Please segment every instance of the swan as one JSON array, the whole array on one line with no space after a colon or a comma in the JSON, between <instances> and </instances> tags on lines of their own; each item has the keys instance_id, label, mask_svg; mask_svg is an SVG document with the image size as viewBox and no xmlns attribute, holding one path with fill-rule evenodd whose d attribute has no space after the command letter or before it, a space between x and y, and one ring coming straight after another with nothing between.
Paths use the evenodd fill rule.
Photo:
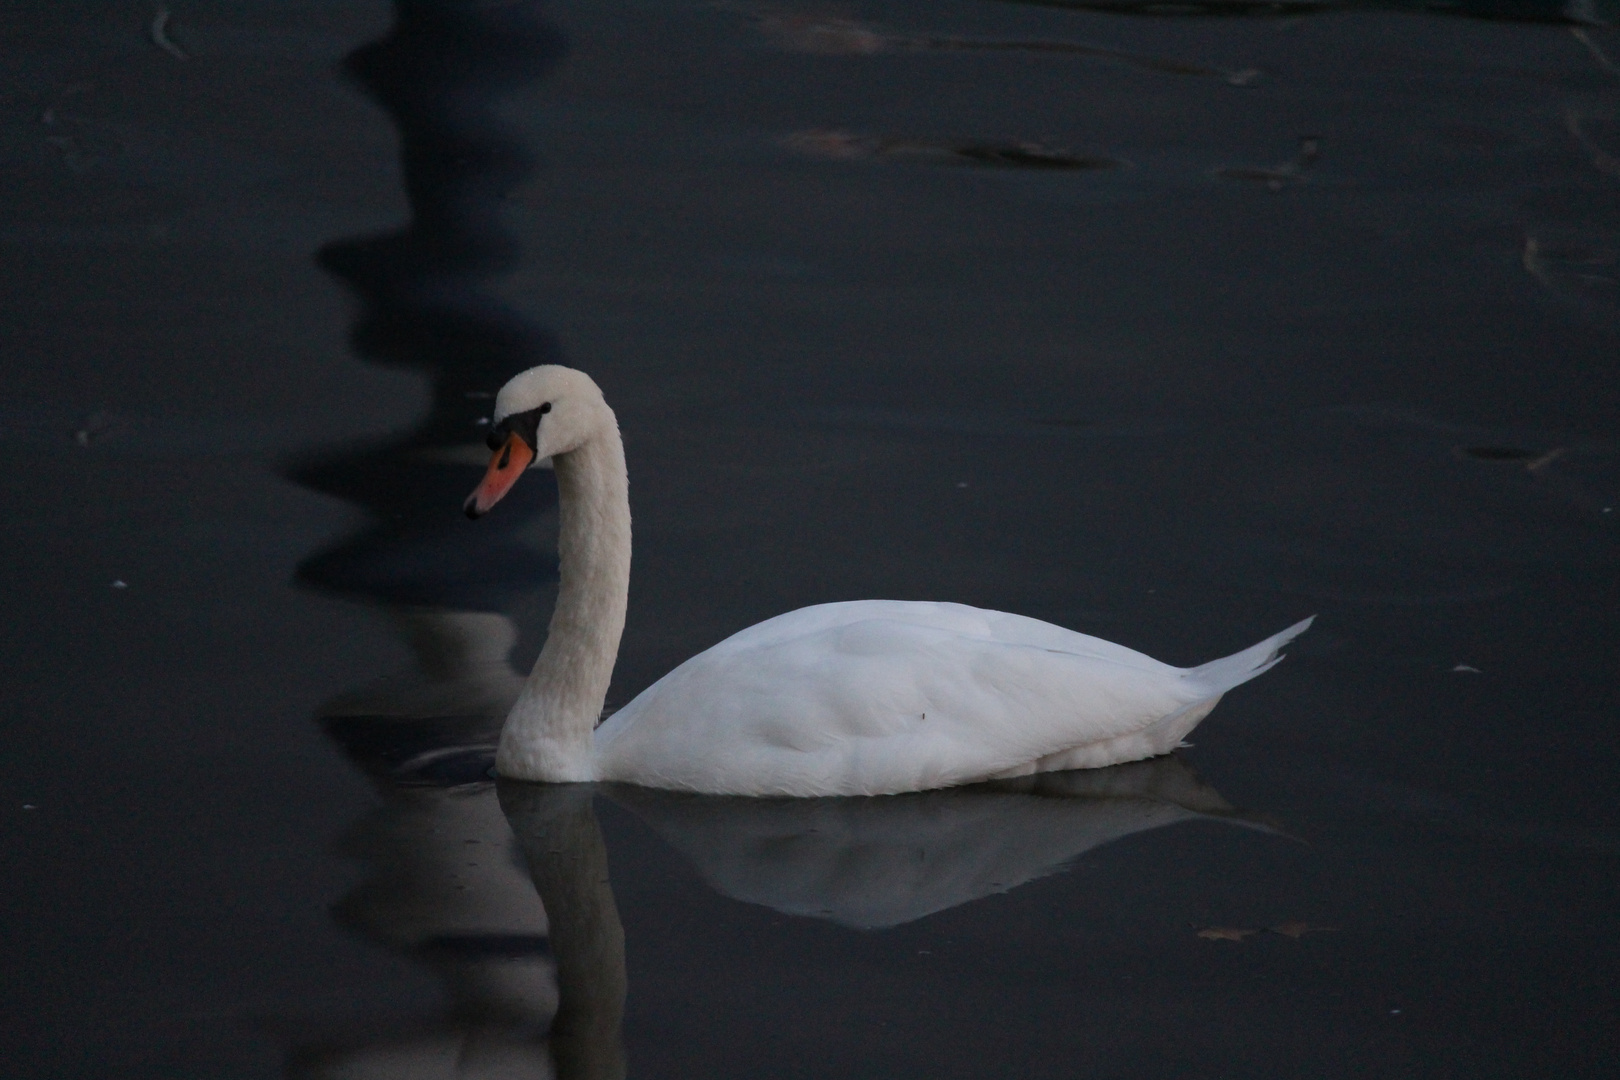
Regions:
<instances>
[{"instance_id":1,"label":"swan","mask_svg":"<svg viewBox=\"0 0 1620 1080\"><path fill-rule=\"evenodd\" d=\"M869 600L814 605L768 619L683 662L597 726L615 662L627 606L631 550L627 470L616 418L593 379L578 370L544 364L515 375L497 394L487 440L493 454L487 472L464 506L469 518L483 516L538 460L551 459L559 492L559 593L544 647L502 727L495 772L508 778L549 782L617 782L711 794L798 797L897 794L1068 769L1101 767L1167 754L1234 687L1262 673L1280 659L1279 648L1310 626L1310 618L1229 657L1183 670L1128 648L1030 618L951 603Z\"/></svg>"}]
</instances>

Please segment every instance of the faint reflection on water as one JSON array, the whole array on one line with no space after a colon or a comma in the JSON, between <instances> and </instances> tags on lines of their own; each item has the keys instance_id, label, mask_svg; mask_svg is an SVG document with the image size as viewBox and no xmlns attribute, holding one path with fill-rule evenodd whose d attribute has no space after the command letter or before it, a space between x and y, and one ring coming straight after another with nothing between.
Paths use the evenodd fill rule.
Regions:
<instances>
[{"instance_id":1,"label":"faint reflection on water","mask_svg":"<svg viewBox=\"0 0 1620 1080\"><path fill-rule=\"evenodd\" d=\"M722 894L789 914L820 918L860 929L889 928L1013 888L1060 870L1085 852L1130 835L1189 820L1216 819L1267 829L1265 823L1239 813L1174 755L1104 769L1051 773L969 787L872 798L771 799L700 796L620 785L608 789L611 799L632 809L697 867L708 884Z\"/></svg>"},{"instance_id":2,"label":"faint reflection on water","mask_svg":"<svg viewBox=\"0 0 1620 1080\"><path fill-rule=\"evenodd\" d=\"M560 358L553 336L498 300L489 285L515 265L519 246L500 221L501 201L534 169L537 153L497 111L502 97L545 76L567 49L537 3L396 0L390 34L349 54L345 68L397 125L412 220L399 231L332 242L319 253L319 264L350 286L362 302L352 344L367 361L424 375L432 392L430 410L411 430L385 441L305 458L290 465L292 479L369 511L365 528L304 560L297 572L302 585L380 607L412 652L410 668L333 698L320 712L324 729L376 784L381 805L343 837L342 850L365 867L364 881L333 908L346 928L427 968L445 988L445 1002L437 1014L357 1025L292 1049L288 1073L300 1077L443 1075L554 1076L547 1038L558 1010L551 927L487 779L494 737L522 682L508 659L518 633L506 610L555 575L555 559L538 545L536 523L556 497L549 486L502 519L471 528L458 509L483 457L481 427L495 391L513 370Z\"/></svg>"},{"instance_id":3,"label":"faint reflection on water","mask_svg":"<svg viewBox=\"0 0 1620 1080\"><path fill-rule=\"evenodd\" d=\"M1190 819L1225 818L1252 825L1174 756L1125 766L908 795L867 798L765 799L687 795L613 784L602 789L609 798L632 809L697 864L711 886L726 895L791 914L825 919L866 930L893 926L1012 888L1058 869L1085 851L1132 834ZM606 849L593 811L594 785L546 785L500 781L499 798L549 918L557 984L556 1013L548 1035L557 1077L620 1077L627 1069L620 1031L627 991L624 933L612 893Z\"/></svg>"}]
</instances>

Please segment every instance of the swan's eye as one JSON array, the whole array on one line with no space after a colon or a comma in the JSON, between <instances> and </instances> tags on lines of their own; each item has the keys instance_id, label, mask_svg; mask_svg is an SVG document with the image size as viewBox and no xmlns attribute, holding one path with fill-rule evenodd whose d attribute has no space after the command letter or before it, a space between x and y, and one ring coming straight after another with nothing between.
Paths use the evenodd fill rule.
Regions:
<instances>
[{"instance_id":1,"label":"swan's eye","mask_svg":"<svg viewBox=\"0 0 1620 1080\"><path fill-rule=\"evenodd\" d=\"M552 404L548 402L536 408L509 415L498 422L490 425L486 437L487 444L492 451L497 450L504 446L509 435L517 435L531 449L538 447L538 430L542 415L550 411Z\"/></svg>"}]
</instances>

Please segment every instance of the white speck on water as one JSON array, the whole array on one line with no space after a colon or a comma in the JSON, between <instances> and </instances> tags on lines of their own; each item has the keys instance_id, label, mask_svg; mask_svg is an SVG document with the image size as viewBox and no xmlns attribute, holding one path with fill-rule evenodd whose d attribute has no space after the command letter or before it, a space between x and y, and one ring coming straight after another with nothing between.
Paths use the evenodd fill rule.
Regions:
<instances>
[{"instance_id":1,"label":"white speck on water","mask_svg":"<svg viewBox=\"0 0 1620 1080\"><path fill-rule=\"evenodd\" d=\"M1390 1011L1391 1015L1397 1015L1401 1014L1402 1010L1400 1009L1392 1009Z\"/></svg>"},{"instance_id":2,"label":"white speck on water","mask_svg":"<svg viewBox=\"0 0 1620 1080\"><path fill-rule=\"evenodd\" d=\"M1610 507L1604 507L1602 510L1603 513L1612 513L1614 508Z\"/></svg>"},{"instance_id":3,"label":"white speck on water","mask_svg":"<svg viewBox=\"0 0 1620 1080\"><path fill-rule=\"evenodd\" d=\"M918 955L931 955L931 950L918 950Z\"/></svg>"},{"instance_id":4,"label":"white speck on water","mask_svg":"<svg viewBox=\"0 0 1620 1080\"><path fill-rule=\"evenodd\" d=\"M956 487L959 489L965 489L969 487L968 481L957 482Z\"/></svg>"},{"instance_id":5,"label":"white speck on water","mask_svg":"<svg viewBox=\"0 0 1620 1080\"><path fill-rule=\"evenodd\" d=\"M479 417L474 422L476 426L486 426L490 424L490 419L486 417Z\"/></svg>"},{"instance_id":6,"label":"white speck on water","mask_svg":"<svg viewBox=\"0 0 1620 1080\"><path fill-rule=\"evenodd\" d=\"M112 581L111 588L116 589L126 589L128 586L126 582L121 579Z\"/></svg>"},{"instance_id":7,"label":"white speck on water","mask_svg":"<svg viewBox=\"0 0 1620 1080\"><path fill-rule=\"evenodd\" d=\"M1450 670L1455 673L1482 673L1480 669L1469 665L1459 663Z\"/></svg>"},{"instance_id":8,"label":"white speck on water","mask_svg":"<svg viewBox=\"0 0 1620 1080\"><path fill-rule=\"evenodd\" d=\"M22 805L22 809L29 811L36 810L37 806L34 804L30 804L26 803Z\"/></svg>"}]
</instances>

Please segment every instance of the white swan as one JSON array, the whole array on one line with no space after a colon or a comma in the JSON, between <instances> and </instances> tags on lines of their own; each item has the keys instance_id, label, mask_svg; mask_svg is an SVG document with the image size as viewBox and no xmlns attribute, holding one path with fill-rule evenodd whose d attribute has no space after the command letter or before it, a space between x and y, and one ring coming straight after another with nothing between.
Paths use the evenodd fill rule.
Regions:
<instances>
[{"instance_id":1,"label":"white swan","mask_svg":"<svg viewBox=\"0 0 1620 1080\"><path fill-rule=\"evenodd\" d=\"M1277 663L1279 648L1310 625L1310 618L1230 657L1189 669L1171 667L1125 647L1029 618L948 603L861 600L795 610L739 632L674 669L597 727L625 622L631 551L627 472L616 419L594 382L582 372L546 364L516 375L498 393L488 441L495 453L485 478L465 504L470 517L485 514L537 458L551 457L560 493L560 590L545 645L501 732L495 767L503 777L552 782L615 781L713 794L768 796L876 795L924 790L1053 770L1107 766L1167 753L1209 712L1224 693Z\"/></svg>"}]
</instances>

